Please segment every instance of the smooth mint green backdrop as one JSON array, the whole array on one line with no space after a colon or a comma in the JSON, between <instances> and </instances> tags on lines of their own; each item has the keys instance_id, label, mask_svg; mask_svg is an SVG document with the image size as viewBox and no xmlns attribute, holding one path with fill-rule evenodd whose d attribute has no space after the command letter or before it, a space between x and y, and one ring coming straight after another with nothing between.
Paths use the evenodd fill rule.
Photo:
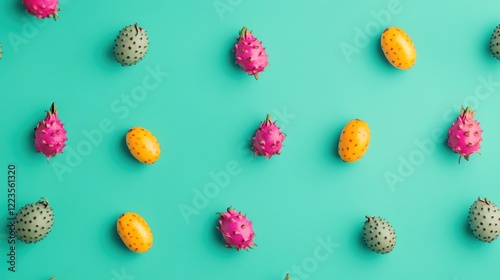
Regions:
<instances>
[{"instance_id":1,"label":"smooth mint green backdrop","mask_svg":"<svg viewBox=\"0 0 500 280\"><path fill-rule=\"evenodd\" d=\"M59 21L40 21L24 12L19 0L5 0L0 5L0 41L4 47L0 68L2 134L0 164L1 280L45 280L57 275L57 280L133 280L196 279L281 280L287 272L293 273L292 280L307 279L411 279L442 280L495 279L500 253L500 240L489 245L474 239L467 229L468 208L480 195L500 204L499 170L500 63L488 53L489 37L500 20L498 1L440 3L432 0L324 1L207 0L203 1L62 1ZM56 217L53 231L46 239L35 245L17 243L16 273L7 272L7 164L18 166L17 209L44 196L50 200ZM472 105L484 130L481 154L462 161L444 145L448 128L462 105ZM69 136L67 151L48 162L33 148L33 128L55 100ZM218 212L230 206L242 211L253 221L258 247L249 253L224 248L216 228ZM234 65L231 50L241 27L247 25L267 48L271 64L257 82ZM417 62L410 71L399 71L388 64L379 49L379 37L384 27L394 25L402 28L412 37L418 52ZM137 22L149 31L150 53L136 66L124 68L114 61L111 52L114 38L122 27ZM149 223L155 236L153 248L143 255L130 252L121 243L115 231L116 218L125 211L139 212ZM336 154L337 139L343 126L354 117L368 121L373 137L366 156L354 164L343 163ZM287 135L281 155L268 160L253 158L246 145L268 112ZM394 226L398 239L394 252L380 256L364 248L360 235L366 214L384 217ZM125 147L124 136L131 126L143 126L155 134L161 143L162 157L152 166L143 165L134 160Z\"/></svg>"}]
</instances>

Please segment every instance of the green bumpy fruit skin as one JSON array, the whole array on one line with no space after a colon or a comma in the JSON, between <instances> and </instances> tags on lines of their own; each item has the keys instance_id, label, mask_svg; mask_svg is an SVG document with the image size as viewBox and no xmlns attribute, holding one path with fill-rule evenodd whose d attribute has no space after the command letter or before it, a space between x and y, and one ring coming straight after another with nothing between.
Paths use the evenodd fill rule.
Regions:
<instances>
[{"instance_id":1,"label":"green bumpy fruit skin","mask_svg":"<svg viewBox=\"0 0 500 280\"><path fill-rule=\"evenodd\" d=\"M16 216L16 234L18 239L26 243L35 243L44 239L51 231L54 221L54 216L53 211L48 202L45 198L43 198L36 203L26 205L20 209Z\"/></svg>"},{"instance_id":2,"label":"green bumpy fruit skin","mask_svg":"<svg viewBox=\"0 0 500 280\"><path fill-rule=\"evenodd\" d=\"M123 66L129 66L134 65L141 61L147 53L148 49L149 41L147 33L145 29L141 27L137 24L127 26L121 30L115 40L114 53L116 60Z\"/></svg>"},{"instance_id":3,"label":"green bumpy fruit skin","mask_svg":"<svg viewBox=\"0 0 500 280\"><path fill-rule=\"evenodd\" d=\"M486 198L484 199L478 198L469 209L469 225L472 232L475 237L480 240L484 242L490 243L497 239L500 234L500 209L496 205Z\"/></svg>"},{"instance_id":4,"label":"green bumpy fruit skin","mask_svg":"<svg viewBox=\"0 0 500 280\"><path fill-rule=\"evenodd\" d=\"M364 225L363 230L363 238L366 245L373 251L377 253L384 254L391 252L394 248L396 244L396 236L395 232L393 228L385 219L378 217L370 216L366 216L367 219Z\"/></svg>"},{"instance_id":5,"label":"green bumpy fruit skin","mask_svg":"<svg viewBox=\"0 0 500 280\"><path fill-rule=\"evenodd\" d=\"M490 39L490 50L492 54L495 58L500 60L500 25L498 25L495 29Z\"/></svg>"}]
</instances>

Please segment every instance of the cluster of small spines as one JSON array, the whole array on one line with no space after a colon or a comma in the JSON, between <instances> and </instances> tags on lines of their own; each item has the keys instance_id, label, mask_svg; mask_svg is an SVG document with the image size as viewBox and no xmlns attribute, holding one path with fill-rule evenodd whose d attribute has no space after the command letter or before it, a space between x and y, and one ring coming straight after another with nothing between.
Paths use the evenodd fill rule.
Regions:
<instances>
[{"instance_id":1,"label":"cluster of small spines","mask_svg":"<svg viewBox=\"0 0 500 280\"><path fill-rule=\"evenodd\" d=\"M143 43L144 38L143 36L138 36L140 32L144 31L144 35L147 36L147 32L136 23L132 26L128 26L123 29L117 39L115 39L115 55L117 59L122 65L126 65L128 66L133 65L140 61L146 54L148 50L148 43ZM120 44L122 48L128 48L128 50L132 51L133 45L136 45L138 49L134 50L134 55L132 58L130 53L126 54L124 50L118 50ZM138 37L139 42L135 40ZM126 60L133 60L131 62Z\"/></svg>"},{"instance_id":2,"label":"cluster of small spines","mask_svg":"<svg viewBox=\"0 0 500 280\"><path fill-rule=\"evenodd\" d=\"M227 209L228 212L222 213L217 213L221 218L220 223L235 223L240 224L239 227L243 230L247 229L247 227L252 227L252 222L247 219L245 215L240 212L235 211L230 208ZM248 249L253 249L252 245L253 246L258 246L252 241L256 234L251 232L251 235L247 238L242 237L240 245L232 244L226 241L226 248L236 248L238 251L242 249L248 251ZM224 232L221 227L215 227L225 235L225 237L233 239L237 235L241 234L237 229L232 232ZM245 223L248 222L248 224Z\"/></svg>"},{"instance_id":3,"label":"cluster of small spines","mask_svg":"<svg viewBox=\"0 0 500 280\"><path fill-rule=\"evenodd\" d=\"M364 234L365 239L369 238L372 242L369 243L369 247L373 250L380 253L384 254L390 252L394 248L396 241L394 231L390 225L385 220L367 216L367 220L363 229L366 231L367 229L366 226L369 225L369 230L370 236L367 236L366 232ZM380 241L374 242L377 239L383 237L384 240L388 240L390 244L384 247ZM383 230L387 229L389 232L389 236L382 236L382 232L379 228Z\"/></svg>"},{"instance_id":4,"label":"cluster of small spines","mask_svg":"<svg viewBox=\"0 0 500 280\"><path fill-rule=\"evenodd\" d=\"M57 0L52 2L53 3L47 6L45 3L40 5L28 3L24 3L26 6L29 13L41 19L42 18L46 18L51 17L55 20L60 17L57 13L61 10L56 6L58 6L58 2Z\"/></svg>"},{"instance_id":5,"label":"cluster of small spines","mask_svg":"<svg viewBox=\"0 0 500 280\"><path fill-rule=\"evenodd\" d=\"M414 63L415 59L413 59L405 63L405 65L411 65ZM386 31L389 29L385 29L383 33L382 38L385 42L386 36ZM394 48L392 45L390 50L394 52L393 53L395 56L397 53L394 49ZM395 28L396 31L401 32L402 32L402 30L398 28ZM391 60L391 62L394 66L396 63L394 60ZM400 62L397 63L400 68L401 66L402 68L402 63ZM406 39L409 41L411 41L411 40L407 35ZM390 34L394 37L397 35L394 33ZM389 41L393 42L394 40L391 38L389 38ZM389 53L390 52L386 51L385 54L388 55ZM387 46L389 46L388 42L384 44ZM401 47L398 47L398 50L401 51ZM399 56L395 59L400 60Z\"/></svg>"},{"instance_id":6,"label":"cluster of small spines","mask_svg":"<svg viewBox=\"0 0 500 280\"><path fill-rule=\"evenodd\" d=\"M462 156L468 161L471 154L476 152L480 149L480 145L482 141L481 135L482 131L477 121L473 119L475 112L471 111L470 107L465 108L467 109L462 108L460 115L457 120L458 121L452 123L452 127L448 131L450 135L449 144L452 148L454 152L460 154L459 163ZM464 137L465 144L467 147L467 151L464 151L460 145ZM457 132L455 134L454 128Z\"/></svg>"},{"instance_id":7,"label":"cluster of small spines","mask_svg":"<svg viewBox=\"0 0 500 280\"><path fill-rule=\"evenodd\" d=\"M479 239L489 243L497 239L499 235L498 230L491 230L487 231L485 223L488 218L485 214L481 216L481 211L487 210L488 214L493 213L490 217L491 221L495 221L495 216L498 211L497 207L486 198L482 201L481 198L478 198L478 202L483 203L479 209L477 203L472 206L469 213L469 223L475 222L478 218L483 220L474 228L471 229ZM488 226L490 227L494 225L496 227L500 221L500 217L498 217L496 222L488 222ZM487 207L487 209L484 208Z\"/></svg>"},{"instance_id":8,"label":"cluster of small spines","mask_svg":"<svg viewBox=\"0 0 500 280\"><path fill-rule=\"evenodd\" d=\"M265 67L269 65L267 61L267 56L265 52L266 48L262 47L262 42L260 42L250 33L246 27L243 27L240 33L239 42L235 45L236 61L249 75L254 75L255 79L259 80L259 73L263 71ZM249 66L251 62L258 60L262 60L259 65ZM253 49L249 55L249 48L241 48L239 44L248 46L251 49ZM243 57L248 56L247 59ZM259 51L252 51L257 50Z\"/></svg>"},{"instance_id":9,"label":"cluster of small spines","mask_svg":"<svg viewBox=\"0 0 500 280\"><path fill-rule=\"evenodd\" d=\"M276 124L276 121L272 122L269 113L266 118L266 119L258 129L255 136L253 138L254 143L253 147L254 151L254 155L266 156L266 158L270 158L274 155L281 155L280 151L282 146L283 141L287 135L284 135ZM268 144L264 138L268 139Z\"/></svg>"},{"instance_id":10,"label":"cluster of small spines","mask_svg":"<svg viewBox=\"0 0 500 280\"><path fill-rule=\"evenodd\" d=\"M35 147L37 152L45 154L49 162L50 157L62 152L63 148L66 146L65 142L67 139L66 132L64 128L64 124L58 119L56 106L53 102L50 109L47 113L47 116L42 121L38 123L34 129L35 133L34 140L35 138ZM37 132L41 133L37 137ZM50 139L50 142L46 141ZM40 137L40 139L36 138Z\"/></svg>"},{"instance_id":11,"label":"cluster of small spines","mask_svg":"<svg viewBox=\"0 0 500 280\"><path fill-rule=\"evenodd\" d=\"M348 160L359 160L363 153L368 147L368 142L362 149L361 151L362 152L357 155L356 156L356 152L351 152L349 151L350 149L348 145L345 150L343 149L345 148L341 147L341 152L343 152L343 156ZM356 124L352 124L350 128L354 128ZM354 130L351 130L350 134L354 134ZM358 147L358 144L356 143L355 142L354 147ZM341 144L342 142L342 136L339 141ZM349 139L350 144L352 141L353 143L353 139ZM361 136L365 138L367 136L364 134ZM357 120L356 119L356 123L358 123L361 121ZM343 129L342 134L345 134L345 130L344 131ZM351 158L351 156L353 157L355 158ZM362 132L365 133L367 132Z\"/></svg>"},{"instance_id":12,"label":"cluster of small spines","mask_svg":"<svg viewBox=\"0 0 500 280\"><path fill-rule=\"evenodd\" d=\"M498 25L495 29L490 39L490 50L492 54L495 58L500 59L500 25Z\"/></svg>"},{"instance_id":13,"label":"cluster of small spines","mask_svg":"<svg viewBox=\"0 0 500 280\"><path fill-rule=\"evenodd\" d=\"M134 234L136 240L132 240L128 242L128 246L132 251L136 252L139 250L137 242L139 242L139 238ZM118 222L120 227L123 232L127 232L127 238L131 239L131 232L126 230L125 226L123 225L121 220L119 218ZM153 244L149 243L146 243L140 242L140 245L144 247L149 247ZM131 228L129 223L126 223L127 229ZM131 214L134 218L138 218L135 214ZM137 230L134 228L132 228L132 232L134 232ZM132 218L127 221L132 222Z\"/></svg>"},{"instance_id":14,"label":"cluster of small spines","mask_svg":"<svg viewBox=\"0 0 500 280\"><path fill-rule=\"evenodd\" d=\"M55 121L51 120L52 121L47 121L43 120L41 124L37 124L37 125L34 129L35 131L40 128L41 125L42 127L40 133L47 135L49 135L52 137L60 136L62 133L61 129L57 129L53 131L48 131L55 123ZM43 138L40 142L44 145L51 148L55 147L56 148L55 152L50 155L53 156L57 154L58 153L62 152L62 150L65 146L64 142L62 141L57 142L53 144L49 143L47 143ZM61 127L64 128L64 124L62 124ZM37 150L37 152L42 152L39 150Z\"/></svg>"},{"instance_id":15,"label":"cluster of small spines","mask_svg":"<svg viewBox=\"0 0 500 280\"><path fill-rule=\"evenodd\" d=\"M23 215L20 219L16 220L16 229L18 238L27 243L35 243L41 240L49 233L50 233L54 218L53 212L48 206L48 202L44 201L40 201L35 204L28 204L23 207L20 211L19 215ZM35 226L36 229L33 230L34 236L27 236L26 232L31 232L33 231L29 228L26 230L23 225L27 225L32 224L35 219L36 221L38 216L42 221L49 225L42 226L36 225ZM40 230L43 233L39 233Z\"/></svg>"},{"instance_id":16,"label":"cluster of small spines","mask_svg":"<svg viewBox=\"0 0 500 280\"><path fill-rule=\"evenodd\" d=\"M133 128L128 130L130 131L128 132L132 132L132 137L136 137L137 138L133 140L136 140L135 145L131 145L131 143L127 141L126 144L127 142L128 147L130 147L137 156L140 156L140 151L138 151L134 148L138 146L138 141L140 140L140 136L136 136L135 132L133 131L136 130L138 134L139 132L140 134L142 130L142 135L143 137L147 137L146 130L143 128ZM146 159L145 158L144 163L153 163L158 158L152 158L148 159ZM143 145L142 147L145 151L146 150L146 146ZM159 145L158 139L157 141L156 139L156 144Z\"/></svg>"}]
</instances>

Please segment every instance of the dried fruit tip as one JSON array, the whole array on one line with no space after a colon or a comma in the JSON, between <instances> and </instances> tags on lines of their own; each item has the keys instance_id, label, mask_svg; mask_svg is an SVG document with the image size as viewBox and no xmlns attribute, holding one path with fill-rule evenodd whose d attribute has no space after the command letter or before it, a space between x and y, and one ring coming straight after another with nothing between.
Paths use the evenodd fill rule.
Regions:
<instances>
[{"instance_id":1,"label":"dried fruit tip","mask_svg":"<svg viewBox=\"0 0 500 280\"><path fill-rule=\"evenodd\" d=\"M46 208L49 204L49 202L47 198L43 197L40 198L42 199L38 202L44 205Z\"/></svg>"},{"instance_id":2,"label":"dried fruit tip","mask_svg":"<svg viewBox=\"0 0 500 280\"><path fill-rule=\"evenodd\" d=\"M246 36L248 32L248 31L247 27L244 26L240 31L240 38Z\"/></svg>"},{"instance_id":3,"label":"dried fruit tip","mask_svg":"<svg viewBox=\"0 0 500 280\"><path fill-rule=\"evenodd\" d=\"M285 278L285 280L291 280L290 276L288 273Z\"/></svg>"},{"instance_id":4,"label":"dried fruit tip","mask_svg":"<svg viewBox=\"0 0 500 280\"><path fill-rule=\"evenodd\" d=\"M55 102L54 101L51 105L49 112L51 114L56 114L57 112L57 110Z\"/></svg>"}]
</instances>

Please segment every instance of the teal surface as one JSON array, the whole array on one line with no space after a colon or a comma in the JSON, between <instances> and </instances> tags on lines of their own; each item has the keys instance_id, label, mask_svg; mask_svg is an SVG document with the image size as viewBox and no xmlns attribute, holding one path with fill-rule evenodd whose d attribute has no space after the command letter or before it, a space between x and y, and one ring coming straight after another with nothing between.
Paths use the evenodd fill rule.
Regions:
<instances>
[{"instance_id":1,"label":"teal surface","mask_svg":"<svg viewBox=\"0 0 500 280\"><path fill-rule=\"evenodd\" d=\"M493 272L500 256L500 241L488 244L475 240L467 228L468 208L480 195L500 204L498 161L500 157L498 121L500 101L500 63L488 53L489 37L500 20L498 0L450 4L433 1L312 1L214 0L204 1L62 1L59 21L40 21L24 12L18 1L10 0L0 3L2 58L0 67L2 138L0 159L1 279L72 280L96 279L111 280L198 279L281 280L288 271L294 279L414 279L439 280L496 279ZM7 164L17 165L17 208L47 196L55 212L55 225L46 239L34 245L16 243L16 273L8 272ZM458 164L458 156L445 146L446 132L462 105L472 105L484 130L481 154ZM33 128L53 101L57 103L60 117L68 131L68 148L49 163L33 147ZM247 253L225 248L217 229L217 213L230 206L246 213L255 225L257 248ZM241 26L247 25L267 49L271 64L257 81L234 65L231 50ZM418 55L416 65L410 71L400 71L389 65L379 50L379 38L384 27L394 25L403 28L415 42ZM121 67L110 54L114 38L124 26L137 22L148 31L151 47L145 59L133 67ZM128 210L141 214L151 226L155 238L152 249L143 255L127 251L114 230L117 217ZM366 156L354 164L343 163L335 153L341 128L354 117L368 121L373 137ZM395 227L398 238L394 252L381 256L366 249L359 238L366 214L384 217ZM287 135L281 155L268 160L253 157L247 146L253 134L268 112ZM143 126L155 134L162 147L162 157L153 165L142 165L129 154L123 138L131 126Z\"/></svg>"}]
</instances>

